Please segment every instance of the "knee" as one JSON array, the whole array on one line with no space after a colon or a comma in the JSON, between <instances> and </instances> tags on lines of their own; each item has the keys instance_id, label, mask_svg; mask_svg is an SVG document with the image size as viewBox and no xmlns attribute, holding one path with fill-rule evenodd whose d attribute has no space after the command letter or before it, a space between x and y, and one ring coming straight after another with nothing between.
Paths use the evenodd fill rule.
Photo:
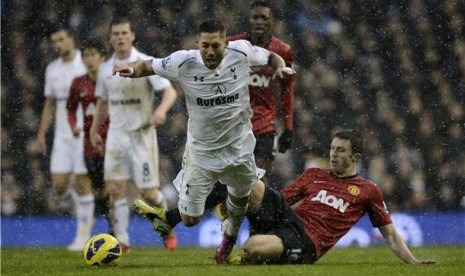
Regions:
<instances>
[{"instance_id":1,"label":"knee","mask_svg":"<svg viewBox=\"0 0 465 276\"><path fill-rule=\"evenodd\" d=\"M181 213L181 217L183 222L185 226L190 227L197 225L200 221L201 217L199 216L190 216L182 214Z\"/></svg>"},{"instance_id":2,"label":"knee","mask_svg":"<svg viewBox=\"0 0 465 276\"><path fill-rule=\"evenodd\" d=\"M118 199L125 196L126 192L126 187L123 183L115 182L108 182L107 185L106 189L108 194L110 198L114 199Z\"/></svg>"}]
</instances>

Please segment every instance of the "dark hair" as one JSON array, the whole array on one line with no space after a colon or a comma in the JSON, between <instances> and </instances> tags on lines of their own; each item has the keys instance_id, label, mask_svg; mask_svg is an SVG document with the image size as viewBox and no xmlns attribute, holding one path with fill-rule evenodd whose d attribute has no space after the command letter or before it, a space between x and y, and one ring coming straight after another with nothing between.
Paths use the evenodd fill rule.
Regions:
<instances>
[{"instance_id":1,"label":"dark hair","mask_svg":"<svg viewBox=\"0 0 465 276\"><path fill-rule=\"evenodd\" d=\"M81 50L82 52L86 49L94 49L98 51L101 55L105 56L107 52L105 45L99 40L90 38L91 39L87 39L82 42Z\"/></svg>"},{"instance_id":2,"label":"dark hair","mask_svg":"<svg viewBox=\"0 0 465 276\"><path fill-rule=\"evenodd\" d=\"M349 129L345 130L341 130L336 132L333 136L333 138L345 139L350 141L352 146L352 152L354 153L358 153L363 154L363 138L361 134L358 130L352 129Z\"/></svg>"},{"instance_id":3,"label":"dark hair","mask_svg":"<svg viewBox=\"0 0 465 276\"><path fill-rule=\"evenodd\" d=\"M223 34L226 34L226 29L222 23L218 20L209 20L202 22L199 26L199 30L198 28L199 33L204 33L202 32L211 33L219 32Z\"/></svg>"},{"instance_id":4,"label":"dark hair","mask_svg":"<svg viewBox=\"0 0 465 276\"><path fill-rule=\"evenodd\" d=\"M270 2L268 1L258 0L251 2L251 7L252 9L258 7L265 7L270 9L271 10L272 10L272 6Z\"/></svg>"},{"instance_id":5,"label":"dark hair","mask_svg":"<svg viewBox=\"0 0 465 276\"><path fill-rule=\"evenodd\" d=\"M130 27L131 32L135 33L135 29L134 26L128 17L122 16L121 17L117 17L113 18L111 22L110 23L110 32L112 27L112 26L122 24L128 23Z\"/></svg>"},{"instance_id":6,"label":"dark hair","mask_svg":"<svg viewBox=\"0 0 465 276\"><path fill-rule=\"evenodd\" d=\"M64 25L54 25L49 28L47 32L47 37L49 37L49 38L54 34L61 31L64 31L68 36L73 37L74 37L74 35L70 28L68 26Z\"/></svg>"}]
</instances>

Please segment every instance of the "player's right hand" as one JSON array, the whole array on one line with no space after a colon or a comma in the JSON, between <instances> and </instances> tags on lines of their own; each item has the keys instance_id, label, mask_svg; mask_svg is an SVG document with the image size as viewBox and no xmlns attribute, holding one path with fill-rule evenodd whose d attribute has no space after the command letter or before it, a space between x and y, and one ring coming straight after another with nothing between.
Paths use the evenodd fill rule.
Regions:
<instances>
[{"instance_id":1,"label":"player's right hand","mask_svg":"<svg viewBox=\"0 0 465 276\"><path fill-rule=\"evenodd\" d=\"M80 128L76 127L72 129L73 135L75 137L79 137L80 131L81 131Z\"/></svg>"},{"instance_id":2,"label":"player's right hand","mask_svg":"<svg viewBox=\"0 0 465 276\"><path fill-rule=\"evenodd\" d=\"M96 133L91 133L90 138L91 139L91 143L94 148L99 154L103 155L104 153L105 147L103 141L103 140L100 134Z\"/></svg>"},{"instance_id":3,"label":"player's right hand","mask_svg":"<svg viewBox=\"0 0 465 276\"><path fill-rule=\"evenodd\" d=\"M113 68L113 75L117 75L115 74L119 73L119 76L124 77L130 77L134 72L133 68L127 65L117 64L115 64Z\"/></svg>"}]
</instances>

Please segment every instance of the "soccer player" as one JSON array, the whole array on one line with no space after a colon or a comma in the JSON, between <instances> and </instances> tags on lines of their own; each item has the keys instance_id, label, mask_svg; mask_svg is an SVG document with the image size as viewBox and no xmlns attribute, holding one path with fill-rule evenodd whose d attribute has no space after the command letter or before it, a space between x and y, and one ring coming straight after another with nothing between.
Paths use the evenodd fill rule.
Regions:
<instances>
[{"instance_id":1,"label":"soccer player","mask_svg":"<svg viewBox=\"0 0 465 276\"><path fill-rule=\"evenodd\" d=\"M169 81L158 76L154 76L134 80L112 75L113 64L131 62L141 59L150 59L151 57L140 52L133 47L135 33L132 23L126 18L114 18L110 24L110 42L114 50L112 57L101 65L96 84L96 93L98 100L93 122L90 133L92 144L99 152L105 153L104 176L109 197L112 222L112 228L116 237L122 244L125 251L129 248L130 242L128 233L129 219L129 209L126 198L127 188L127 183L130 179L135 183L141 196L151 204L161 207L167 203L159 189L159 162L157 137L155 128L165 123L167 113L177 99L177 93ZM105 146L98 131L101 127L107 113L109 113L110 123ZM164 236L164 243L167 249L172 250L176 247L177 240L174 232L172 231ZM164 92L160 105L153 112L154 90Z\"/></svg>"},{"instance_id":2,"label":"soccer player","mask_svg":"<svg viewBox=\"0 0 465 276\"><path fill-rule=\"evenodd\" d=\"M77 218L77 234L68 249L72 251L82 250L86 241L90 235L93 219L83 214L88 213L87 206L94 205L94 197L86 193L82 194L82 187L90 185L84 160L83 149L83 135L75 137L67 121L66 105L73 79L86 73L86 69L81 57L80 51L76 49L74 37L66 27L60 26L51 31L50 36L51 45L60 57L51 62L46 68L44 93L46 98L41 117L38 133L38 142L43 153L47 154L46 139L46 134L55 119L53 145L50 160L50 169L53 188L62 203L72 197L75 203ZM78 193L77 197L72 196L70 182L72 173L76 175L75 189ZM82 116L79 116L78 127L82 128Z\"/></svg>"},{"instance_id":3,"label":"soccer player","mask_svg":"<svg viewBox=\"0 0 465 276\"><path fill-rule=\"evenodd\" d=\"M75 137L79 136L81 132L84 132L84 156L85 162L92 185L88 185L81 187L81 194L91 198L95 196L95 202L90 202L85 209L86 214L80 215L78 209L77 218L84 216L93 218L94 213L103 214L108 218L107 196L104 187L103 169L104 157L92 147L90 139L90 129L96 107L97 98L95 96L95 83L97 78L99 67L105 60L106 56L105 46L100 41L91 39L84 42L81 48L82 58L87 69L87 73L73 80L71 85L69 98L67 103L68 121ZM78 107L80 104L83 109L84 126L82 130L77 124L78 118ZM108 126L109 120L107 119L100 129L100 135L105 139Z\"/></svg>"},{"instance_id":4,"label":"soccer player","mask_svg":"<svg viewBox=\"0 0 465 276\"><path fill-rule=\"evenodd\" d=\"M249 78L249 89L251 106L253 111L252 122L254 134L256 138L256 144L254 152L257 166L266 170L268 174L271 172L274 155L274 141L276 134L277 108L275 91L277 83L279 87L279 96L281 104L281 113L283 117L284 129L278 140L278 151L282 153L286 152L291 146L293 141L293 115L294 89L295 77L283 78L273 82L272 78L273 72L267 67L252 73ZM230 41L241 39L249 40L252 45L260 46L278 54L285 60L286 66L291 67L294 60L294 55L290 45L272 35L273 17L272 7L270 3L266 1L254 1L251 5L250 25L251 28L250 32L245 32L228 37Z\"/></svg>"},{"instance_id":5,"label":"soccer player","mask_svg":"<svg viewBox=\"0 0 465 276\"><path fill-rule=\"evenodd\" d=\"M260 181L254 186L251 196L248 218L255 233L245 242L240 255L230 257L231 262L248 264L261 263L313 263L321 258L341 237L347 233L364 214L368 215L374 227L378 227L390 249L404 262L410 264L427 264L436 262L429 260L419 260L414 257L397 231L386 208L380 188L374 183L357 175L357 162L361 160L363 149L363 139L359 132L352 130L342 130L334 134L330 147L330 169L326 170L315 168L309 169L302 174L294 183L287 186L280 192L266 186Z\"/></svg>"},{"instance_id":6,"label":"soccer player","mask_svg":"<svg viewBox=\"0 0 465 276\"><path fill-rule=\"evenodd\" d=\"M146 60L124 65L115 64L114 73L122 76L134 78L155 74L178 81L184 91L189 115L187 141L183 163L183 172L178 205L181 218L186 226L192 226L199 222L204 211L206 198L217 181L227 185L228 193L226 204L229 217L223 223L223 240L217 251L216 260L221 264L228 257L236 241L239 229L247 209L250 188L258 179L253 152L255 141L250 120L252 113L250 105L247 82L251 68L270 65L276 78L294 74L294 70L285 66L284 60L278 55L263 48L251 45L246 39L228 42L225 27L217 20L204 21L199 27L198 40L198 50L178 51L163 59ZM136 205L143 214L145 209L141 201L136 200Z\"/></svg>"}]
</instances>

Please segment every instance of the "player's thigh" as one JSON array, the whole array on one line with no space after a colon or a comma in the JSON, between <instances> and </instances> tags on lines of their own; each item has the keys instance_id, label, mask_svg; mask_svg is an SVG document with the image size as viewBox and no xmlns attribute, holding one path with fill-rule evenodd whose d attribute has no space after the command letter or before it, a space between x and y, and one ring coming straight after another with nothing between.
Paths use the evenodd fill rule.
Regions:
<instances>
[{"instance_id":1,"label":"player's thigh","mask_svg":"<svg viewBox=\"0 0 465 276\"><path fill-rule=\"evenodd\" d=\"M75 145L70 138L55 137L51 153L50 166L50 170L52 174L69 174L73 173L73 169L75 161L74 159L76 154L75 153L76 149Z\"/></svg>"},{"instance_id":2,"label":"player's thigh","mask_svg":"<svg viewBox=\"0 0 465 276\"><path fill-rule=\"evenodd\" d=\"M247 254L263 259L276 259L280 257L284 252L284 246L283 242L281 238L275 235L271 234L265 235L256 235L250 236L248 240L244 243L243 248Z\"/></svg>"},{"instance_id":3,"label":"player's thigh","mask_svg":"<svg viewBox=\"0 0 465 276\"><path fill-rule=\"evenodd\" d=\"M106 182L116 180L127 180L131 177L129 166L130 160L127 156L127 149L129 145L128 137L123 133L112 131L110 130L107 137L105 153L104 162L104 178Z\"/></svg>"},{"instance_id":4,"label":"player's thigh","mask_svg":"<svg viewBox=\"0 0 465 276\"><path fill-rule=\"evenodd\" d=\"M228 186L228 192L232 195L240 198L248 196L250 193L251 187L257 182L258 178L257 174L257 170L253 156L248 157L250 158L245 159L238 165L228 168L221 174L219 178L220 182Z\"/></svg>"},{"instance_id":5,"label":"player's thigh","mask_svg":"<svg viewBox=\"0 0 465 276\"><path fill-rule=\"evenodd\" d=\"M188 216L194 217L202 215L205 210L205 202L207 197L210 193L218 179L217 173L211 171L203 168L192 163L187 163L183 169L184 173L180 188L178 206L181 213Z\"/></svg>"},{"instance_id":6,"label":"player's thigh","mask_svg":"<svg viewBox=\"0 0 465 276\"><path fill-rule=\"evenodd\" d=\"M85 163L84 150L84 142L83 137L76 138L72 137L72 142L74 146L74 156L73 161L74 159L73 168L73 173L77 175L83 175L88 173L87 167Z\"/></svg>"},{"instance_id":7,"label":"player's thigh","mask_svg":"<svg viewBox=\"0 0 465 276\"><path fill-rule=\"evenodd\" d=\"M160 184L159 177L159 155L158 144L155 130L152 126L137 133L137 137L132 141L133 143L129 156L131 160L131 169L133 173L134 182L139 189L159 188Z\"/></svg>"}]
</instances>

